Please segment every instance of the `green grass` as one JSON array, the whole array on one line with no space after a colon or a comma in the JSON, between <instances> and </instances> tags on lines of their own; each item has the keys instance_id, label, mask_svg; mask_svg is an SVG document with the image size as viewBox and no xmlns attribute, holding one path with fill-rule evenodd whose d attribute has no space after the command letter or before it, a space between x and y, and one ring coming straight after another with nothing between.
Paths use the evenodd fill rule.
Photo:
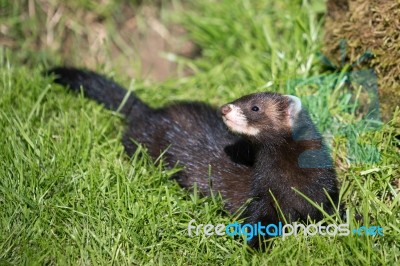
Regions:
<instances>
[{"instance_id":1,"label":"green grass","mask_svg":"<svg viewBox=\"0 0 400 266\"><path fill-rule=\"evenodd\" d=\"M179 169L167 169L162 166L163 159L151 160L143 148L131 158L126 157L120 141L124 123L121 117L78 95L70 93L39 74L47 66L67 60L50 48L39 53L32 47L32 41L38 40L44 17L30 17L29 22L20 18L24 10L23 2L6 1L8 12L0 19L19 49L2 48L0 74L0 265L6 265L159 264L207 265L222 264L269 264L306 265L310 264L399 265L400 251L399 139L400 126L395 119L372 130L359 128L354 139L342 131L361 120L354 91L347 89L344 82L346 72L325 74L321 79L321 65L316 56L321 46L324 5L299 1L223 1L200 1L184 6L178 1L170 1L178 10L164 15L166 20L178 22L188 28L188 37L202 47L202 55L194 59L174 57L179 63L193 69L195 75L188 77L176 77L160 84L139 79L130 81L116 60L105 60L98 68L135 91L143 100L157 106L181 99L199 100L219 105L251 92L269 90L298 95L310 110L313 118L329 140L341 184L341 196L350 214L347 222L356 227L354 212L363 214L362 225L379 225L384 228L384 236L292 237L270 241L271 249L263 254L249 250L242 239L225 236L207 236L188 237L187 223L194 218L198 223L229 224L236 219L224 212L219 197L203 198L183 190L169 178ZM112 40L116 39L113 21L123 1L108 2L103 6L94 5L92 1L72 0L69 9L88 9L103 16ZM77 49L68 60L80 66L84 51ZM357 141L359 149L349 149ZM131 52L123 49L121 57ZM62 30L64 18L57 27ZM399 110L392 117L397 118L400 114ZM110 49L106 41L104 50Z\"/></svg>"}]
</instances>

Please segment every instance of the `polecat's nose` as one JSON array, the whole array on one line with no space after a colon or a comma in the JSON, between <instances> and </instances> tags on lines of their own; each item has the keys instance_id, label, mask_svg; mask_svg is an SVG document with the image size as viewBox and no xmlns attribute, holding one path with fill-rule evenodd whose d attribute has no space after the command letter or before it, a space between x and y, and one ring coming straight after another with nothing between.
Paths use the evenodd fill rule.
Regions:
<instances>
[{"instance_id":1,"label":"polecat's nose","mask_svg":"<svg viewBox=\"0 0 400 266\"><path fill-rule=\"evenodd\" d=\"M221 107L221 111L222 115L226 115L227 114L232 110L230 106L229 105L225 105Z\"/></svg>"}]
</instances>

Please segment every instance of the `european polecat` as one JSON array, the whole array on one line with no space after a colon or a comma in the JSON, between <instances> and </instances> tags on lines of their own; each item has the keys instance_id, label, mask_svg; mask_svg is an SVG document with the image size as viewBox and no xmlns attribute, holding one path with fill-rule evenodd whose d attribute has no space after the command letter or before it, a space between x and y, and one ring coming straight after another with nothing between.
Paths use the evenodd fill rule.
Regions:
<instances>
[{"instance_id":1,"label":"european polecat","mask_svg":"<svg viewBox=\"0 0 400 266\"><path fill-rule=\"evenodd\" d=\"M246 223L277 224L285 218L288 222L298 220L305 221L309 218L316 220L322 219L323 215L303 197L299 196L293 189L297 190L319 205L322 204L326 213L334 213L334 208L329 200L329 196L335 205L338 200L338 193L336 176L332 161L320 135L308 114L302 107L301 101L295 96L265 92L248 95L222 107L223 120L230 130L238 134L251 143L255 153L254 165L252 170L250 194L249 196L252 200L247 206L242 216L246 218ZM250 243L253 247L258 243L258 239L253 238Z\"/></svg>"},{"instance_id":2,"label":"european polecat","mask_svg":"<svg viewBox=\"0 0 400 266\"><path fill-rule=\"evenodd\" d=\"M260 222L264 224L283 222L282 213L288 222L299 220L305 221L308 217L317 220L322 219L322 214L294 190L298 190L324 209L328 213L333 213L332 201L335 205L339 199L335 172L329 155L316 128L297 97L267 92L248 95L222 107L219 111L206 104L197 102L181 102L157 109L151 108L135 96L114 82L91 71L62 67L53 69L47 72L55 75L55 82L66 86L75 91L83 90L84 95L101 103L108 109L117 110L126 116L127 127L122 141L127 153L132 156L137 147L132 140L143 144L153 158L157 158L165 150L164 157L168 166L182 165L183 169L174 177L182 187L192 188L196 182L199 190L203 195L209 195L211 191L220 193L228 210L233 214L249 200L242 214L246 223L254 224ZM252 238L251 246L258 246L258 239Z\"/></svg>"}]
</instances>

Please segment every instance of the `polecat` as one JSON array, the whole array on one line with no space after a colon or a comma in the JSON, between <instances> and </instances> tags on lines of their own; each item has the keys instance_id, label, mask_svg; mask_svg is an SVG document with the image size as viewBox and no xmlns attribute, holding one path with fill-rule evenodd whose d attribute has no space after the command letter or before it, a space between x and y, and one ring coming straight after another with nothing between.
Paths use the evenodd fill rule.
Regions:
<instances>
[{"instance_id":1,"label":"polecat","mask_svg":"<svg viewBox=\"0 0 400 266\"><path fill-rule=\"evenodd\" d=\"M181 102L157 109L152 108L114 82L91 71L62 67L52 69L46 73L55 75L55 82L66 86L75 91L83 90L84 95L101 103L108 109L117 110L126 116L127 126L122 141L128 155L132 155L137 147L133 140L143 144L153 158L157 158L163 151L168 166L172 167L178 164L184 167L175 177L181 187L192 188L196 182L199 190L203 195L209 195L211 191L220 193L228 210L233 214L250 199L242 214L246 223L254 224L258 222L265 224L283 222L282 213L288 222L299 220L306 221L308 217L317 220L322 219L322 214L294 190L298 190L324 209L328 213L333 213L332 201L335 205L339 199L335 172L329 155L316 128L297 97L267 92L248 95L222 107L219 112L207 104L196 102ZM258 239L253 238L249 245L258 247Z\"/></svg>"},{"instance_id":2,"label":"polecat","mask_svg":"<svg viewBox=\"0 0 400 266\"><path fill-rule=\"evenodd\" d=\"M246 218L246 223L253 224L277 224L285 218L287 222L299 220L305 221L309 218L316 220L322 219L323 215L303 197L299 196L293 189L297 190L319 205L323 205L324 210L328 213L334 213L334 207L329 200L329 196L335 205L338 200L338 193L336 176L332 161L320 135L308 114L302 107L301 102L297 97L289 95L284 96L274 93L265 92L248 95L222 107L223 120L230 130L238 134L251 143L255 151L254 165L251 176L251 187L249 196L252 200L247 206L242 216ZM252 238L250 245L254 246L258 243L258 239Z\"/></svg>"}]
</instances>

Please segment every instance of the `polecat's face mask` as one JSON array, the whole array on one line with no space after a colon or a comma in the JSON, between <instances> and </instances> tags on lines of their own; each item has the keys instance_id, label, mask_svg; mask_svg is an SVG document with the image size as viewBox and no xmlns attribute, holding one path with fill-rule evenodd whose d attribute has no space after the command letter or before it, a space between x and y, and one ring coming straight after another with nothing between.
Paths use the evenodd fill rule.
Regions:
<instances>
[{"instance_id":1,"label":"polecat's face mask","mask_svg":"<svg viewBox=\"0 0 400 266\"><path fill-rule=\"evenodd\" d=\"M299 112L301 111L301 103L299 98L289 95L281 95L276 93L264 92L244 96L232 102L221 107L221 111L224 122L231 131L247 137L258 139L270 139L274 137L290 134L291 128L295 121Z\"/></svg>"}]
</instances>

